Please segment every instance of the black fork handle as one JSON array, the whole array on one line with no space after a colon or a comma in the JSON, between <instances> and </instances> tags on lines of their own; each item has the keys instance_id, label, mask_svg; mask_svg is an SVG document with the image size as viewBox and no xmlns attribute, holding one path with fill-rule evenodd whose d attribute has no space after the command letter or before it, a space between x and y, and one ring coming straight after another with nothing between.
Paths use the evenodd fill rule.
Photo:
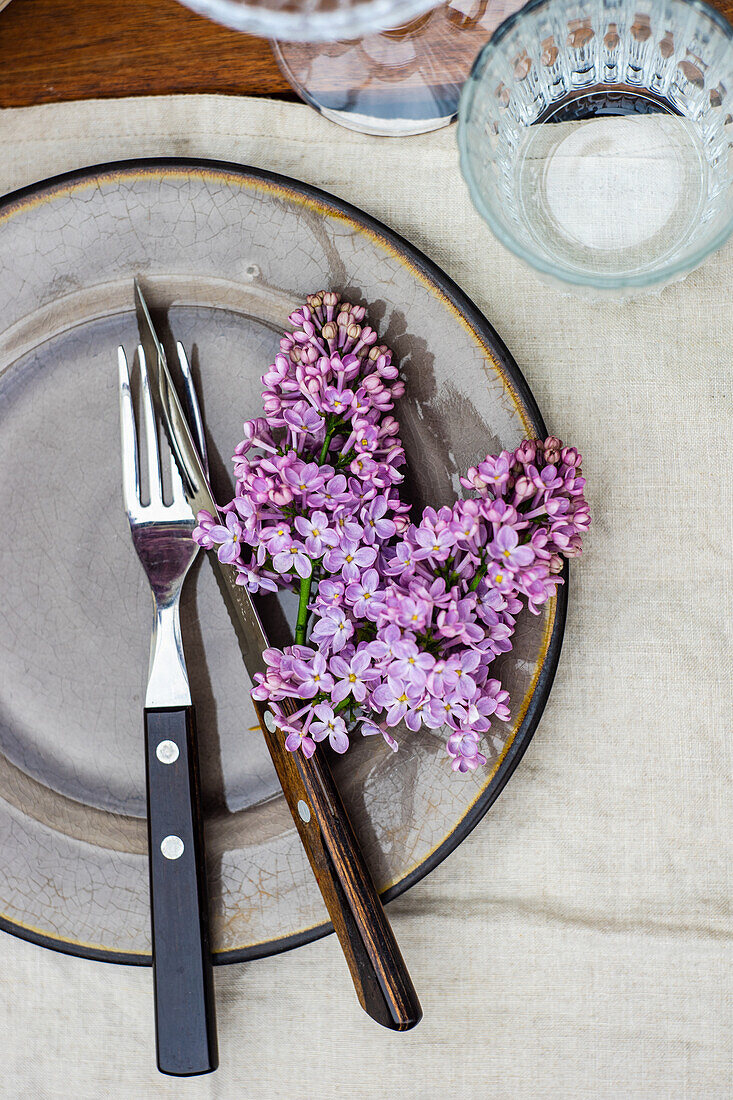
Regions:
<instances>
[{"instance_id":1,"label":"black fork handle","mask_svg":"<svg viewBox=\"0 0 733 1100\"><path fill-rule=\"evenodd\" d=\"M216 1070L218 1059L212 968L208 924L208 906L193 706L145 709L145 729L149 859L157 1060L160 1072L175 1076L193 1076Z\"/></svg>"}]
</instances>

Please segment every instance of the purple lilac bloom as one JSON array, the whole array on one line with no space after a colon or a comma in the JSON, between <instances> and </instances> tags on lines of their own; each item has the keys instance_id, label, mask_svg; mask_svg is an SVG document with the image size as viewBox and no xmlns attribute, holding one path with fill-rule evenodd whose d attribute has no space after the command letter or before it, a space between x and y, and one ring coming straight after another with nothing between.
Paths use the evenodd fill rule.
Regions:
<instances>
[{"instance_id":1,"label":"purple lilac bloom","mask_svg":"<svg viewBox=\"0 0 733 1100\"><path fill-rule=\"evenodd\" d=\"M312 563L302 543L293 541L287 548L276 553L273 559L273 567L277 573L284 574L294 571L302 578L310 577L312 570Z\"/></svg>"},{"instance_id":2,"label":"purple lilac bloom","mask_svg":"<svg viewBox=\"0 0 733 1100\"><path fill-rule=\"evenodd\" d=\"M344 720L334 714L333 708L324 703L314 706L315 719L310 726L310 733L314 741L318 742L328 738L331 746L337 753L345 753L349 746L349 741Z\"/></svg>"},{"instance_id":3,"label":"purple lilac bloom","mask_svg":"<svg viewBox=\"0 0 733 1100\"><path fill-rule=\"evenodd\" d=\"M243 529L233 511L226 514L225 525L212 525L205 534L212 546L218 544L217 556L222 563L233 563L239 555L243 533Z\"/></svg>"},{"instance_id":4,"label":"purple lilac bloom","mask_svg":"<svg viewBox=\"0 0 733 1100\"><path fill-rule=\"evenodd\" d=\"M295 519L295 526L298 532L305 540L305 549L312 560L320 558L328 547L334 547L339 540L336 531L328 527L328 518L323 511L315 511L310 518L298 515Z\"/></svg>"},{"instance_id":5,"label":"purple lilac bloom","mask_svg":"<svg viewBox=\"0 0 733 1100\"><path fill-rule=\"evenodd\" d=\"M449 754L453 759L451 765L454 771L466 772L486 763L486 759L478 750L478 738L470 731L456 732L449 736L446 748Z\"/></svg>"},{"instance_id":6,"label":"purple lilac bloom","mask_svg":"<svg viewBox=\"0 0 733 1100\"><path fill-rule=\"evenodd\" d=\"M345 590L345 586L343 582L327 578L320 581L318 587L318 602L320 606L325 607L330 606L339 607L343 601Z\"/></svg>"},{"instance_id":7,"label":"purple lilac bloom","mask_svg":"<svg viewBox=\"0 0 733 1100\"><path fill-rule=\"evenodd\" d=\"M405 460L393 404L405 391L391 352L366 323L366 310L326 291L313 295L292 315L274 362L263 374L263 416L248 421L234 453L235 493L221 517L200 512L193 538L236 566L237 582L252 591L290 588L300 592L297 644L266 653L266 672L255 677L254 697L270 703L284 732L288 749L310 755L325 738L341 753L349 747L349 734L360 727L364 737L378 734L396 751L397 739L421 728L448 729L446 749L458 775L486 763L478 744L494 722L509 719L509 696L491 672L493 658L510 650L517 616L524 608L538 614L560 585L565 560L579 555L590 520L579 453L555 437L522 441L515 451L485 456L460 481L474 496L437 509L428 507L411 524L408 505L397 496ZM286 717L278 704L289 697L305 701L297 714Z\"/></svg>"},{"instance_id":8,"label":"purple lilac bloom","mask_svg":"<svg viewBox=\"0 0 733 1100\"><path fill-rule=\"evenodd\" d=\"M293 431L306 434L317 433L323 426L323 417L318 411L309 405L303 403L303 405L283 412L283 420Z\"/></svg>"},{"instance_id":9,"label":"purple lilac bloom","mask_svg":"<svg viewBox=\"0 0 733 1100\"><path fill-rule=\"evenodd\" d=\"M368 687L373 680L379 678L380 673L371 667L371 658L367 649L361 649L348 661L338 655L333 657L330 662L330 669L336 681L331 693L331 698L337 703L341 703L350 693L357 702L363 702L366 697Z\"/></svg>"},{"instance_id":10,"label":"purple lilac bloom","mask_svg":"<svg viewBox=\"0 0 733 1100\"><path fill-rule=\"evenodd\" d=\"M404 717L411 705L419 700L420 692L401 679L391 676L387 676L386 681L381 683L371 694L372 699L378 708L386 711L385 721L388 726L395 727Z\"/></svg>"},{"instance_id":11,"label":"purple lilac bloom","mask_svg":"<svg viewBox=\"0 0 733 1100\"><path fill-rule=\"evenodd\" d=\"M334 683L333 677L328 671L325 657L316 650L311 657L304 659L297 659L293 661L291 678L296 680L299 686L297 694L300 698L312 698L320 692L328 693L333 689Z\"/></svg>"},{"instance_id":12,"label":"purple lilac bloom","mask_svg":"<svg viewBox=\"0 0 733 1100\"><path fill-rule=\"evenodd\" d=\"M311 634L311 639L321 644L325 644L335 653L339 652L353 634L354 629L353 624L340 608L328 608L323 615L316 623Z\"/></svg>"},{"instance_id":13,"label":"purple lilac bloom","mask_svg":"<svg viewBox=\"0 0 733 1100\"><path fill-rule=\"evenodd\" d=\"M356 618L364 618L376 621L380 611L381 605L378 596L380 581L379 572L373 568L367 568L357 581L350 583L346 589L346 598L351 606L353 614Z\"/></svg>"},{"instance_id":14,"label":"purple lilac bloom","mask_svg":"<svg viewBox=\"0 0 733 1100\"><path fill-rule=\"evenodd\" d=\"M363 526L363 541L369 545L373 545L376 541L383 542L392 537L396 532L396 525L394 521L385 517L389 507L386 496L380 494L374 498L361 510L360 519Z\"/></svg>"},{"instance_id":15,"label":"purple lilac bloom","mask_svg":"<svg viewBox=\"0 0 733 1100\"><path fill-rule=\"evenodd\" d=\"M502 526L490 546L491 553L499 561L502 566L515 571L530 565L534 559L534 551L530 545L518 545L519 539L517 531L512 527Z\"/></svg>"},{"instance_id":16,"label":"purple lilac bloom","mask_svg":"<svg viewBox=\"0 0 733 1100\"><path fill-rule=\"evenodd\" d=\"M307 495L319 489L323 483L323 471L317 463L307 463L299 461L284 469L284 481L290 489L303 495Z\"/></svg>"},{"instance_id":17,"label":"purple lilac bloom","mask_svg":"<svg viewBox=\"0 0 733 1100\"><path fill-rule=\"evenodd\" d=\"M405 681L409 685L417 689L423 689L429 673L435 665L435 657L431 654L420 650L415 641L406 641L401 644L396 657L390 664L389 669L390 674Z\"/></svg>"},{"instance_id":18,"label":"purple lilac bloom","mask_svg":"<svg viewBox=\"0 0 733 1100\"><path fill-rule=\"evenodd\" d=\"M334 573L340 572L346 581L353 582L359 578L360 570L373 564L377 554L376 548L366 546L359 547L357 543L349 539L343 539L339 545L329 550L324 559L324 566L329 572Z\"/></svg>"},{"instance_id":19,"label":"purple lilac bloom","mask_svg":"<svg viewBox=\"0 0 733 1100\"><path fill-rule=\"evenodd\" d=\"M285 740L285 747L291 752L295 752L300 748L306 758L310 758L315 751L316 747L315 741L306 733L299 729L293 727L288 734Z\"/></svg>"},{"instance_id":20,"label":"purple lilac bloom","mask_svg":"<svg viewBox=\"0 0 733 1100\"><path fill-rule=\"evenodd\" d=\"M351 497L347 487L347 478L342 474L336 474L328 479L322 487L311 494L310 499L312 504L317 507L329 507L333 508L350 503Z\"/></svg>"}]
</instances>

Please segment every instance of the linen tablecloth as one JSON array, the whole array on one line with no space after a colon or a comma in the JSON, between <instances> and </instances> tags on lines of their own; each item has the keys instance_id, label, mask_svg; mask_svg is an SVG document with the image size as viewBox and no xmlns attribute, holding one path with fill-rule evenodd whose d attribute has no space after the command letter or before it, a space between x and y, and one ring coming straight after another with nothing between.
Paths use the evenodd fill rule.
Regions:
<instances>
[{"instance_id":1,"label":"linen tablecloth","mask_svg":"<svg viewBox=\"0 0 733 1100\"><path fill-rule=\"evenodd\" d=\"M397 229L447 271L485 312L528 378L550 429L582 450L594 523L583 560L572 571L568 626L556 683L534 740L508 788L468 840L424 881L388 909L422 1000L425 1020L407 1036L390 1034L368 1020L356 1001L334 936L280 957L215 970L222 1068L214 1075L187 1081L165 1079L155 1071L151 971L74 959L0 934L0 1094L12 1098L319 1098L502 1098L630 1098L723 1100L732 1094L728 872L731 836L729 730L730 430L729 381L733 342L733 248L729 245L684 282L630 304L590 304L548 288L497 243L472 208L458 170L454 129L407 140L369 138L332 126L305 107L235 97L185 97L75 103L0 112L0 188L3 192L81 165L148 155L202 156L237 161L293 175L349 200Z\"/></svg>"}]
</instances>

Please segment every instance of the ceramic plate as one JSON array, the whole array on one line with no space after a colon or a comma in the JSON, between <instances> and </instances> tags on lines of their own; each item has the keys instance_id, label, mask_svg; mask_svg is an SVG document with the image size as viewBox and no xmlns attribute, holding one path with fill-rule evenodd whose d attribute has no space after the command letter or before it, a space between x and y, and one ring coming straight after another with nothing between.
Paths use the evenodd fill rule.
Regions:
<instances>
[{"instance_id":1,"label":"ceramic plate","mask_svg":"<svg viewBox=\"0 0 733 1100\"><path fill-rule=\"evenodd\" d=\"M487 321L432 263L384 226L338 200L296 181L225 163L162 160L129 162L74 172L14 194L0 203L0 468L2 612L0 616L0 919L5 929L50 947L114 962L150 962L142 713L152 618L148 586L132 546L121 500L115 349L122 342L131 353L137 341L131 279L139 274L164 332L189 348L209 431L213 478L221 500L227 494L230 458L244 419L259 413L260 375L273 359L287 315L309 292L332 287L368 307L368 317L403 365L408 389L398 411L409 463L408 494L417 505L450 503L460 491L459 474L479 458L545 430L521 372ZM331 929L258 729L236 638L210 566L201 554L184 592L183 635L200 736L214 945L218 962L237 961L299 945ZM486 768L460 777L451 772L442 737L430 732L405 736L398 755L373 739L358 741L335 774L377 883L388 899L422 878L469 833L505 784L532 735L547 697L559 654L566 598L563 589L541 617L521 617L513 651L497 663L497 672L512 695L512 720L493 727Z\"/></svg>"}]
</instances>

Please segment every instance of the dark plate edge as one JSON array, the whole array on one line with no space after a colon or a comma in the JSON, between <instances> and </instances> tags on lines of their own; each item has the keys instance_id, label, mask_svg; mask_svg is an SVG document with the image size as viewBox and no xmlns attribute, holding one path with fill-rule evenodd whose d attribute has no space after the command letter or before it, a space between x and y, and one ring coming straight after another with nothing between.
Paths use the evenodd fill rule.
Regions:
<instances>
[{"instance_id":1,"label":"dark plate edge","mask_svg":"<svg viewBox=\"0 0 733 1100\"><path fill-rule=\"evenodd\" d=\"M75 169L26 186L0 197L0 216L10 207L42 191L104 173L159 168L172 168L222 171L259 180L294 191L328 206L389 242L438 288L495 353L539 437L546 435L546 428L537 403L522 372L505 344L479 309L446 273L401 235L380 221L344 200L310 184L284 175L233 162L202 158L154 157L107 162ZM545 707L557 671L565 627L568 597L568 568L566 562L563 574L565 583L558 589L553 627L545 658L526 713L508 751L489 786L477 799L450 835L417 867L380 895L385 903L399 896L433 871L472 831L504 789L532 739ZM0 915L0 930L32 943L61 953L102 962L140 966L152 966L152 956L114 951L56 939L14 923ZM327 922L283 938L213 955L213 962L218 965L244 962L273 955L305 945L333 932L332 924Z\"/></svg>"}]
</instances>

